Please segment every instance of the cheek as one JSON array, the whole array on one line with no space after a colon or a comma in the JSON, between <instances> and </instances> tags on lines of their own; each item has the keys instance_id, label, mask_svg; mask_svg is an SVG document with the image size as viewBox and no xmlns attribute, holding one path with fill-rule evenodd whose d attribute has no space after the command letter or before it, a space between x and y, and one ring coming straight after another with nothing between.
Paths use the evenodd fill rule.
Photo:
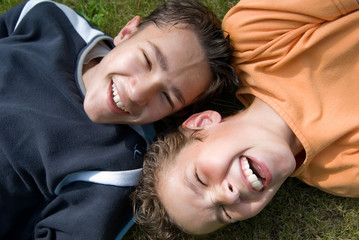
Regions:
<instances>
[{"instance_id":1,"label":"cheek","mask_svg":"<svg viewBox=\"0 0 359 240\"><path fill-rule=\"evenodd\" d=\"M149 104L146 106L143 112L143 114L153 122L161 119L168 116L172 113L162 100L160 98L155 100L154 100Z\"/></svg>"},{"instance_id":2,"label":"cheek","mask_svg":"<svg viewBox=\"0 0 359 240\"><path fill-rule=\"evenodd\" d=\"M193 80L185 85L183 88L182 92L186 94L185 95L186 103L193 103L198 96L204 92L205 92L208 87L209 83L210 82L206 80L202 80L202 83L201 81ZM197 84L193 83L196 82L197 82ZM188 78L191 79L193 78Z\"/></svg>"},{"instance_id":3,"label":"cheek","mask_svg":"<svg viewBox=\"0 0 359 240\"><path fill-rule=\"evenodd\" d=\"M228 161L226 161L227 157L222 151L218 141L213 141L213 138L205 138L203 142L198 141L194 151L196 154L195 158L196 162L196 168L204 175L213 180L219 178L224 175L224 174L228 169Z\"/></svg>"},{"instance_id":4,"label":"cheek","mask_svg":"<svg viewBox=\"0 0 359 240\"><path fill-rule=\"evenodd\" d=\"M109 54L104 57L102 61L103 68L107 70L108 71L116 73L120 73L124 75L129 75L134 72L139 71L138 69L140 66L140 62L138 59L136 54L126 51L119 52L120 49L116 49L116 51L112 50Z\"/></svg>"},{"instance_id":5,"label":"cheek","mask_svg":"<svg viewBox=\"0 0 359 240\"><path fill-rule=\"evenodd\" d=\"M269 202L270 201L261 201L255 202L251 201L253 202L241 202L239 205L227 208L229 212L233 217L235 221L242 221L253 217L257 215L266 207Z\"/></svg>"},{"instance_id":6,"label":"cheek","mask_svg":"<svg viewBox=\"0 0 359 240\"><path fill-rule=\"evenodd\" d=\"M198 166L199 174L205 175L204 176L204 177L209 178L213 180L218 178L218 177L222 175L221 172L221 171L223 168L223 166L221 166L220 161L213 161L209 158L203 158L201 159L205 159L199 163Z\"/></svg>"}]
</instances>

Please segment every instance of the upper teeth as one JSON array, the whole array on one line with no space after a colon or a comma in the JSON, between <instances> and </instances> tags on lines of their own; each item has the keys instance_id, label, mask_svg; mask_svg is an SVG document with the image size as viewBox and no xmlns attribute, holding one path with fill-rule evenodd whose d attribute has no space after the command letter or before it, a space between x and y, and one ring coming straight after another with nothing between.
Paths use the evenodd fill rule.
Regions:
<instances>
[{"instance_id":1,"label":"upper teeth","mask_svg":"<svg viewBox=\"0 0 359 240\"><path fill-rule=\"evenodd\" d=\"M247 158L245 157L241 157L241 164L242 170L248 181L254 189L259 191L260 190L263 188L263 185L256 175L253 172L250 168L250 166Z\"/></svg>"},{"instance_id":2,"label":"upper teeth","mask_svg":"<svg viewBox=\"0 0 359 240\"><path fill-rule=\"evenodd\" d=\"M124 105L121 101L120 97L119 96L116 88L114 83L113 82L112 87L113 99L116 104L117 107L124 111L128 111L127 110Z\"/></svg>"}]
</instances>

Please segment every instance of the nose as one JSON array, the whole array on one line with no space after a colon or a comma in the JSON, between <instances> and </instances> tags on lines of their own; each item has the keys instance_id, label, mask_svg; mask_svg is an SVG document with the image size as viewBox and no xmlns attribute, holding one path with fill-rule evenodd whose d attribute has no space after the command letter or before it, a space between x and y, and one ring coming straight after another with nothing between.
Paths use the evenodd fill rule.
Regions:
<instances>
[{"instance_id":1,"label":"nose","mask_svg":"<svg viewBox=\"0 0 359 240\"><path fill-rule=\"evenodd\" d=\"M240 201L239 198L240 194L239 189L232 184L232 183L227 180L224 180L220 186L218 190L216 195L217 201L223 204L232 204L237 203Z\"/></svg>"},{"instance_id":2,"label":"nose","mask_svg":"<svg viewBox=\"0 0 359 240\"><path fill-rule=\"evenodd\" d=\"M144 106L150 102L153 98L161 92L161 81L159 77L142 76L132 79L132 80L129 85L129 89L128 94L129 100L136 104L140 106Z\"/></svg>"}]
</instances>

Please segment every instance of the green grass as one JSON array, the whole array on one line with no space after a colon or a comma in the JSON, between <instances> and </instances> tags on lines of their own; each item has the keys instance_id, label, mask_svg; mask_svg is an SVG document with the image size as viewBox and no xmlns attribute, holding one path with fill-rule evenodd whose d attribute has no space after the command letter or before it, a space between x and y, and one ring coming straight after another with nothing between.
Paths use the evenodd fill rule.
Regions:
<instances>
[{"instance_id":1,"label":"green grass","mask_svg":"<svg viewBox=\"0 0 359 240\"><path fill-rule=\"evenodd\" d=\"M148 15L156 6L164 2L164 0L60 0L58 1L71 7L80 13L95 26L99 28L107 34L114 37L128 21L137 15L144 16ZM221 19L224 15L228 10L231 2L222 0L218 1L214 0L203 1L214 10ZM0 13L2 13L14 6L24 1L21 0L0 0Z\"/></svg>"},{"instance_id":2,"label":"green grass","mask_svg":"<svg viewBox=\"0 0 359 240\"><path fill-rule=\"evenodd\" d=\"M359 203L358 199L343 198L330 195L308 186L295 179L289 178L272 201L260 214L253 218L233 225L211 235L200 238L206 240L225 240L229 239L248 240L252 240L262 239L266 240L319 239L327 240L338 239L359 239ZM162 0L61 0L59 2L65 3L85 16L88 20L111 36L115 36L126 23L136 15L145 16L154 9L157 4L164 2ZM205 3L209 6L217 13L218 17L223 18L224 15L235 1L213 0L206 0ZM0 0L0 13L2 13L21 2L21 0ZM138 227L133 227L125 238L126 240L139 239L146 239Z\"/></svg>"},{"instance_id":3,"label":"green grass","mask_svg":"<svg viewBox=\"0 0 359 240\"><path fill-rule=\"evenodd\" d=\"M337 197L320 191L305 184L294 178L289 178L266 208L257 216L245 221L239 222L208 236L192 239L211 240L308 240L312 239L319 240L359 239L359 203L358 199ZM146 239L141 233L140 228L134 227L125 240L135 239L139 240Z\"/></svg>"}]
</instances>

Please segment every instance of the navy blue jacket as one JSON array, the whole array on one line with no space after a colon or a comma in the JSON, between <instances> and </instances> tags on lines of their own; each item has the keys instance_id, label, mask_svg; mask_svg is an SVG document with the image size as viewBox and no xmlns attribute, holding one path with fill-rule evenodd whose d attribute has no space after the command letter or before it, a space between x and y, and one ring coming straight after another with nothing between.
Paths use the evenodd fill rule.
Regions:
<instances>
[{"instance_id":1,"label":"navy blue jacket","mask_svg":"<svg viewBox=\"0 0 359 240\"><path fill-rule=\"evenodd\" d=\"M96 124L89 119L83 109L83 97L77 83L78 67L84 53L98 41L105 41L107 45L112 46L110 38L87 24L85 20L70 9L60 4L48 1L30 0L0 15L0 202L0 239L113 239L132 216L128 195L132 189L128 187L119 187L83 182L76 182L64 187L58 195L53 192L57 185L64 177L73 172L93 170L114 171L141 168L143 154L146 148L146 141L132 128L126 125L110 125Z\"/></svg>"}]
</instances>

